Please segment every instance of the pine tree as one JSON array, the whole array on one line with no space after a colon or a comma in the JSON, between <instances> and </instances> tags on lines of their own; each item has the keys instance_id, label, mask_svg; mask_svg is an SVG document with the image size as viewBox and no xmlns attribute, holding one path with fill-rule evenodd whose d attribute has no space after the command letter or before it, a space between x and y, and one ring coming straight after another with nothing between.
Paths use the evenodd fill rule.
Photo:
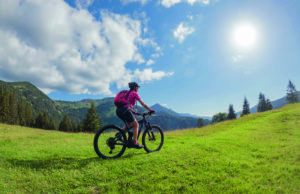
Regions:
<instances>
[{"instance_id":1,"label":"pine tree","mask_svg":"<svg viewBox=\"0 0 300 194\"><path fill-rule=\"evenodd\" d=\"M78 132L77 129L77 123L76 122L72 122L71 128L72 132Z\"/></svg>"},{"instance_id":2,"label":"pine tree","mask_svg":"<svg viewBox=\"0 0 300 194\"><path fill-rule=\"evenodd\" d=\"M267 99L266 104L266 110L272 110L273 108L273 107L269 99Z\"/></svg>"},{"instance_id":3,"label":"pine tree","mask_svg":"<svg viewBox=\"0 0 300 194\"><path fill-rule=\"evenodd\" d=\"M93 132L97 130L101 127L100 124L99 120L99 116L96 112L94 101L91 105L91 106L88 110L88 111L84 120L84 127L83 127L85 132Z\"/></svg>"},{"instance_id":4,"label":"pine tree","mask_svg":"<svg viewBox=\"0 0 300 194\"><path fill-rule=\"evenodd\" d=\"M59 131L63 131L70 132L72 131L72 126L71 121L68 115L65 115L62 121L60 122L59 127Z\"/></svg>"},{"instance_id":5,"label":"pine tree","mask_svg":"<svg viewBox=\"0 0 300 194\"><path fill-rule=\"evenodd\" d=\"M42 113L39 113L37 117L36 118L35 123L35 127L38 128L43 129L44 123L43 118L44 118Z\"/></svg>"},{"instance_id":6,"label":"pine tree","mask_svg":"<svg viewBox=\"0 0 300 194\"><path fill-rule=\"evenodd\" d=\"M287 88L287 92L286 99L288 103L295 103L299 102L299 98L298 93L296 89L296 88L293 83L289 80L289 83Z\"/></svg>"},{"instance_id":7,"label":"pine tree","mask_svg":"<svg viewBox=\"0 0 300 194\"><path fill-rule=\"evenodd\" d=\"M21 126L25 126L26 125L25 110L25 104L23 99L21 99L19 104L18 107L19 125L20 124Z\"/></svg>"},{"instance_id":8,"label":"pine tree","mask_svg":"<svg viewBox=\"0 0 300 194\"><path fill-rule=\"evenodd\" d=\"M84 125L83 121L80 121L80 122L77 127L77 132L82 132L84 129Z\"/></svg>"},{"instance_id":9,"label":"pine tree","mask_svg":"<svg viewBox=\"0 0 300 194\"><path fill-rule=\"evenodd\" d=\"M257 108L257 112L262 112L266 111L266 100L264 94L260 93L259 96L259 102Z\"/></svg>"},{"instance_id":10,"label":"pine tree","mask_svg":"<svg viewBox=\"0 0 300 194\"><path fill-rule=\"evenodd\" d=\"M4 95L5 95L3 87L0 87L0 122L4 122Z\"/></svg>"},{"instance_id":11,"label":"pine tree","mask_svg":"<svg viewBox=\"0 0 300 194\"><path fill-rule=\"evenodd\" d=\"M51 117L50 116L48 127L48 129L52 130L56 130L57 129L56 126L55 120Z\"/></svg>"},{"instance_id":12,"label":"pine tree","mask_svg":"<svg viewBox=\"0 0 300 194\"><path fill-rule=\"evenodd\" d=\"M245 96L244 100L243 109L241 115L242 116L250 114L250 106L247 99L246 98Z\"/></svg>"},{"instance_id":13,"label":"pine tree","mask_svg":"<svg viewBox=\"0 0 300 194\"><path fill-rule=\"evenodd\" d=\"M200 128L204 126L204 119L203 118L199 118L198 121L198 128Z\"/></svg>"},{"instance_id":14,"label":"pine tree","mask_svg":"<svg viewBox=\"0 0 300 194\"><path fill-rule=\"evenodd\" d=\"M26 103L25 106L25 120L26 124L25 125L29 127L33 127L34 125L34 120L33 116L32 109L31 105L28 103Z\"/></svg>"},{"instance_id":15,"label":"pine tree","mask_svg":"<svg viewBox=\"0 0 300 194\"><path fill-rule=\"evenodd\" d=\"M9 101L9 93L7 90L4 94L3 101L3 122L8 123L9 123L10 118L10 114Z\"/></svg>"},{"instance_id":16,"label":"pine tree","mask_svg":"<svg viewBox=\"0 0 300 194\"><path fill-rule=\"evenodd\" d=\"M262 112L270 110L274 109L273 108L273 107L270 100L265 98L265 96L261 93L260 92L259 98L259 102L257 108L257 112Z\"/></svg>"},{"instance_id":17,"label":"pine tree","mask_svg":"<svg viewBox=\"0 0 300 194\"><path fill-rule=\"evenodd\" d=\"M228 121L229 120L236 119L236 114L234 110L233 105L230 105L229 108L229 112L227 116Z\"/></svg>"},{"instance_id":18,"label":"pine tree","mask_svg":"<svg viewBox=\"0 0 300 194\"><path fill-rule=\"evenodd\" d=\"M13 91L11 91L9 97L9 124L18 124L19 119L18 118L18 105L16 95L17 94Z\"/></svg>"},{"instance_id":19,"label":"pine tree","mask_svg":"<svg viewBox=\"0 0 300 194\"><path fill-rule=\"evenodd\" d=\"M43 129L48 129L49 127L49 121L48 116L46 112L43 113L42 123L43 121L42 128Z\"/></svg>"}]
</instances>

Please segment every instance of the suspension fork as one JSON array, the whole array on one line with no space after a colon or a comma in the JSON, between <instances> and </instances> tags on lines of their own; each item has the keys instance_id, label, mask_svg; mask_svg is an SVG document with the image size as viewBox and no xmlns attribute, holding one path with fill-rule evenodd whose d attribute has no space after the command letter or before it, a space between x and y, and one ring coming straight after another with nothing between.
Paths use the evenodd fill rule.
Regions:
<instances>
[{"instance_id":1,"label":"suspension fork","mask_svg":"<svg viewBox=\"0 0 300 194\"><path fill-rule=\"evenodd\" d=\"M152 128L150 122L146 122L145 124L149 139L150 140L155 140L155 136L152 130L151 131Z\"/></svg>"}]
</instances>

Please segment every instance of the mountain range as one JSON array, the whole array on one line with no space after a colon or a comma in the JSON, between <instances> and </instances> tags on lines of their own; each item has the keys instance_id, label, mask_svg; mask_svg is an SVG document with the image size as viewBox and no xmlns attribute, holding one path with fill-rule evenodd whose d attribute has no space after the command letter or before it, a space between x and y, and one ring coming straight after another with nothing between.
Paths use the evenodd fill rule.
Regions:
<instances>
[{"instance_id":1,"label":"mountain range","mask_svg":"<svg viewBox=\"0 0 300 194\"><path fill-rule=\"evenodd\" d=\"M19 100L22 98L27 102L31 104L34 111L34 115L37 116L37 114L41 112L45 112L55 120L58 125L59 121L66 115L70 116L71 121L78 123L84 119L88 109L93 101L94 102L98 114L104 125L109 124L123 125L123 122L116 116L115 111L114 98L112 97L95 100L90 99L86 99L79 101L72 102L68 101L58 101L50 99L50 98L35 86L29 82L5 82L0 80L0 87L11 90L15 91L16 95ZM156 115L149 118L151 123L160 125L163 129L168 130L177 129L192 128L197 127L198 119L199 117L186 114L178 113L159 104L156 104L150 107L156 111ZM147 111L140 106L133 107L139 112ZM209 124L209 120L205 118L205 125Z\"/></svg>"},{"instance_id":2,"label":"mountain range","mask_svg":"<svg viewBox=\"0 0 300 194\"><path fill-rule=\"evenodd\" d=\"M24 98L23 99L32 105L35 116L41 112L47 112L56 122L58 124L64 115L68 115L72 121L78 123L84 119L88 109L93 101L94 102L98 113L104 125L109 124L123 125L122 121L117 117L115 113L114 98L112 97L94 100L90 99L86 99L74 102L53 100L50 98L35 86L29 82L5 82L0 80L0 87L1 87L15 91L18 99ZM159 104L156 104L150 107L150 108L156 111L156 116L150 117L149 120L153 123L160 125L164 130L180 129L197 127L199 117L188 113L178 113L169 108L166 107ZM272 101L273 109L277 109L283 107L287 102L285 96L277 100ZM211 117L203 117L205 126L210 123ZM140 106L133 107L139 112L143 112L147 110ZM255 113L257 109L257 104L251 108L251 113ZM236 113L239 117L240 112ZM300 97L300 91L299 93L299 99Z\"/></svg>"}]
</instances>

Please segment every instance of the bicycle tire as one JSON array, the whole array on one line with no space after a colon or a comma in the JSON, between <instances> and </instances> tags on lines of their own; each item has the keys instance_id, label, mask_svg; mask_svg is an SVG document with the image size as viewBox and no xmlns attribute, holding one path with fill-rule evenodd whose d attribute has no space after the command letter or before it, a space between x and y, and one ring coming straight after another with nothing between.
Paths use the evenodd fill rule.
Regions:
<instances>
[{"instance_id":1,"label":"bicycle tire","mask_svg":"<svg viewBox=\"0 0 300 194\"><path fill-rule=\"evenodd\" d=\"M108 125L101 128L101 129L97 131L94 137L94 143L93 141L94 149L95 151L98 156L104 159L114 159L119 157L122 156L126 149L127 144L127 140L126 135L124 131L118 127L114 125ZM115 149L115 145L118 145L119 151L114 155L113 156L111 151ZM119 138L115 137L115 133L119 133L122 135L118 137ZM99 137L101 140L101 147L99 150ZM110 149L111 153L105 153L104 149L105 150L107 150ZM113 149L111 148L114 147Z\"/></svg>"},{"instance_id":2,"label":"bicycle tire","mask_svg":"<svg viewBox=\"0 0 300 194\"><path fill-rule=\"evenodd\" d=\"M164 141L164 135L163 131L160 127L156 125L152 125L151 128L145 130L142 137L142 142L144 146L145 151L149 153L152 152L158 151L162 148ZM159 143L154 144L150 143L150 141L156 142L156 140L158 140L157 142ZM148 137L148 139L145 138ZM159 142L158 141L160 140L160 142Z\"/></svg>"}]
</instances>

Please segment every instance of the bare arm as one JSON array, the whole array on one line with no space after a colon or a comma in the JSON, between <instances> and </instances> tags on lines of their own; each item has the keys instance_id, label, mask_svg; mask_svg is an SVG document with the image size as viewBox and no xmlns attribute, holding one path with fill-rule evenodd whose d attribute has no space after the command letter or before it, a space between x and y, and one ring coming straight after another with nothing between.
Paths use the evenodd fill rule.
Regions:
<instances>
[{"instance_id":1,"label":"bare arm","mask_svg":"<svg viewBox=\"0 0 300 194\"><path fill-rule=\"evenodd\" d=\"M151 111L153 110L149 108L142 100L138 100L141 105L145 108L150 111Z\"/></svg>"}]
</instances>

